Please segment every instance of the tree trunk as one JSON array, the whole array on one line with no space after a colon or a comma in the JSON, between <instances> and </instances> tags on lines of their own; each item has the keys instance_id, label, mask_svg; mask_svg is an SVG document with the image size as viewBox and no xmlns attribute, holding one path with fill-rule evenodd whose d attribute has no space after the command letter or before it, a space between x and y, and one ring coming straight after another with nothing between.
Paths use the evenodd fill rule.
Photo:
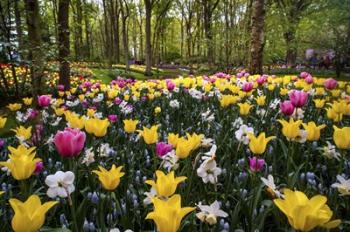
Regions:
<instances>
[{"instance_id":1,"label":"tree trunk","mask_svg":"<svg viewBox=\"0 0 350 232\"><path fill-rule=\"evenodd\" d=\"M291 28L285 33L284 32L284 37L286 44L286 63L288 67L294 67L296 62L297 54L297 50L296 39L295 37L296 31Z\"/></svg>"},{"instance_id":2,"label":"tree trunk","mask_svg":"<svg viewBox=\"0 0 350 232\"><path fill-rule=\"evenodd\" d=\"M152 64L152 56L151 37L151 18L152 8L152 4L151 0L144 0L145 4L145 10L146 14L145 23L146 43L146 52L145 50L146 66L145 75L147 76L151 76L152 74L151 66Z\"/></svg>"},{"instance_id":3,"label":"tree trunk","mask_svg":"<svg viewBox=\"0 0 350 232\"><path fill-rule=\"evenodd\" d=\"M140 17L139 21L140 19L139 27L140 33L139 37L140 41L140 47L139 52L140 60L143 60L144 58L144 50L143 33L143 21L142 12L142 8L143 7L139 6L139 13Z\"/></svg>"},{"instance_id":4,"label":"tree trunk","mask_svg":"<svg viewBox=\"0 0 350 232\"><path fill-rule=\"evenodd\" d=\"M70 88L70 65L68 60L70 53L69 27L69 4L70 0L59 0L58 21L59 50L58 59L60 63L59 76L59 84L61 84L65 86L65 90L69 90Z\"/></svg>"},{"instance_id":5,"label":"tree trunk","mask_svg":"<svg viewBox=\"0 0 350 232\"><path fill-rule=\"evenodd\" d=\"M28 57L31 62L31 68L32 88L32 92L34 99L41 93L41 89L43 89L43 67L44 59L41 46L41 41L40 22L40 18L38 0L25 0L26 16L27 27L28 33L28 43L29 55Z\"/></svg>"},{"instance_id":6,"label":"tree trunk","mask_svg":"<svg viewBox=\"0 0 350 232\"><path fill-rule=\"evenodd\" d=\"M91 57L91 44L90 25L89 16L86 10L87 9L87 5L86 0L83 0L84 6L85 8L84 13L85 31L85 55L89 60Z\"/></svg>"},{"instance_id":7,"label":"tree trunk","mask_svg":"<svg viewBox=\"0 0 350 232\"><path fill-rule=\"evenodd\" d=\"M81 0L76 0L76 26L76 56L79 61L82 57L83 56L82 51L83 38L82 37L83 33L83 29L82 24L83 19L82 4Z\"/></svg>"},{"instance_id":8,"label":"tree trunk","mask_svg":"<svg viewBox=\"0 0 350 232\"><path fill-rule=\"evenodd\" d=\"M125 70L128 71L130 67L129 62L129 55L128 40L127 21L127 20L129 16L129 9L126 1L124 0L120 0L120 5L122 17L122 28L123 42L124 50L125 66Z\"/></svg>"},{"instance_id":9,"label":"tree trunk","mask_svg":"<svg viewBox=\"0 0 350 232\"><path fill-rule=\"evenodd\" d=\"M251 53L250 68L250 72L253 74L262 74L263 72L263 59L264 37L264 19L265 15L264 4L264 0L254 0L252 7L252 22L251 43L251 47L250 51Z\"/></svg>"},{"instance_id":10,"label":"tree trunk","mask_svg":"<svg viewBox=\"0 0 350 232\"><path fill-rule=\"evenodd\" d=\"M23 41L22 36L23 38L22 28L21 15L20 10L18 4L19 0L14 0L14 8L15 14L16 30L18 42L18 48L19 54L23 54L21 52L23 48ZM22 59L24 58L22 57L21 57Z\"/></svg>"},{"instance_id":11,"label":"tree trunk","mask_svg":"<svg viewBox=\"0 0 350 232\"><path fill-rule=\"evenodd\" d=\"M114 40L114 54L116 62L116 63L120 63L120 49L119 28L119 5L118 0L116 0L115 4L114 13L113 22Z\"/></svg>"}]
</instances>

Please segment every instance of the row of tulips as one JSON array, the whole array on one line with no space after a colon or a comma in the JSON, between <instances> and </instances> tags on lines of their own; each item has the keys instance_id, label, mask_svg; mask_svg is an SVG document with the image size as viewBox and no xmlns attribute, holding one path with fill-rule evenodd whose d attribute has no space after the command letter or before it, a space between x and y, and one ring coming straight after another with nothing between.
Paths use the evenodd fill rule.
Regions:
<instances>
[{"instance_id":1,"label":"row of tulips","mask_svg":"<svg viewBox=\"0 0 350 232\"><path fill-rule=\"evenodd\" d=\"M13 136L0 139L0 146L2 193L0 201L1 231L54 231L58 229L65 231L146 231L154 230L162 232L188 231L285 231L292 228L298 231L337 229L343 231L349 231L350 205L347 198L350 193L350 163L348 158L350 146L350 84L332 79L313 78L310 73L302 73L298 76L254 76L241 72L234 76L221 73L211 76L189 77L170 80L156 80L140 81L117 79L106 85L96 81L80 81L75 88L66 91L63 86L56 86L55 94L23 99L7 106L7 115L0 116L0 128L5 126L9 118L14 118L17 124L12 128Z\"/></svg>"}]
</instances>

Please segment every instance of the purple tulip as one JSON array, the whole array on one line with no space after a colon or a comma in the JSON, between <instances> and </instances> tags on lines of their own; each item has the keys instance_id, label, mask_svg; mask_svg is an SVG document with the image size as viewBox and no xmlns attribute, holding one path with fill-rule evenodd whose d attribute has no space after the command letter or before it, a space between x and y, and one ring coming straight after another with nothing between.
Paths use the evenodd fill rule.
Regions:
<instances>
[{"instance_id":1,"label":"purple tulip","mask_svg":"<svg viewBox=\"0 0 350 232\"><path fill-rule=\"evenodd\" d=\"M0 140L0 150L2 150L4 148L5 144L5 140L1 139Z\"/></svg>"},{"instance_id":2,"label":"purple tulip","mask_svg":"<svg viewBox=\"0 0 350 232\"><path fill-rule=\"evenodd\" d=\"M84 147L84 145L86 137L85 133L79 130L80 129L65 128L65 130L63 131L58 131L55 136L54 139L54 143L59 154L63 157L72 157L76 156L81 152Z\"/></svg>"},{"instance_id":3,"label":"purple tulip","mask_svg":"<svg viewBox=\"0 0 350 232\"><path fill-rule=\"evenodd\" d=\"M291 102L292 101L287 100L281 103L280 104L280 109L282 113L288 116L292 115L294 111L295 107L294 106Z\"/></svg>"},{"instance_id":4,"label":"purple tulip","mask_svg":"<svg viewBox=\"0 0 350 232\"><path fill-rule=\"evenodd\" d=\"M249 160L249 164L250 170L254 172L258 172L262 170L265 164L265 160L263 159L258 159L254 156L255 157L250 157Z\"/></svg>"},{"instance_id":5,"label":"purple tulip","mask_svg":"<svg viewBox=\"0 0 350 232\"><path fill-rule=\"evenodd\" d=\"M51 97L48 95L40 95L42 96L38 96L38 105L41 107L45 107L49 106L51 101Z\"/></svg>"},{"instance_id":6,"label":"purple tulip","mask_svg":"<svg viewBox=\"0 0 350 232\"><path fill-rule=\"evenodd\" d=\"M166 80L167 89L170 91L173 91L176 86L173 82L174 81L168 80Z\"/></svg>"},{"instance_id":7,"label":"purple tulip","mask_svg":"<svg viewBox=\"0 0 350 232\"><path fill-rule=\"evenodd\" d=\"M313 82L313 77L310 75L309 75L305 78L305 82L308 84L312 84Z\"/></svg>"},{"instance_id":8,"label":"purple tulip","mask_svg":"<svg viewBox=\"0 0 350 232\"><path fill-rule=\"evenodd\" d=\"M253 88L253 83L251 82L245 82L242 87L242 90L245 92L250 92Z\"/></svg>"},{"instance_id":9,"label":"purple tulip","mask_svg":"<svg viewBox=\"0 0 350 232\"><path fill-rule=\"evenodd\" d=\"M308 72L301 72L299 76L300 76L300 78L304 79L310 75Z\"/></svg>"},{"instance_id":10,"label":"purple tulip","mask_svg":"<svg viewBox=\"0 0 350 232\"><path fill-rule=\"evenodd\" d=\"M301 107L305 105L308 99L308 93L305 92L301 90L293 90L293 91L289 93L289 98L294 107L300 108Z\"/></svg>"},{"instance_id":11,"label":"purple tulip","mask_svg":"<svg viewBox=\"0 0 350 232\"><path fill-rule=\"evenodd\" d=\"M338 84L336 80L332 78L329 78L324 81L324 85L326 89L331 90L337 87L337 83Z\"/></svg>"},{"instance_id":12,"label":"purple tulip","mask_svg":"<svg viewBox=\"0 0 350 232\"><path fill-rule=\"evenodd\" d=\"M108 120L112 123L116 122L118 119L117 115L112 115L114 114L108 116Z\"/></svg>"},{"instance_id":13,"label":"purple tulip","mask_svg":"<svg viewBox=\"0 0 350 232\"><path fill-rule=\"evenodd\" d=\"M60 91L64 91L65 88L64 85L60 84L58 85L57 86L57 90Z\"/></svg>"},{"instance_id":14,"label":"purple tulip","mask_svg":"<svg viewBox=\"0 0 350 232\"><path fill-rule=\"evenodd\" d=\"M162 157L172 150L172 148L173 148L171 144L168 144L164 142L158 142L156 145L156 154L160 157Z\"/></svg>"},{"instance_id":15,"label":"purple tulip","mask_svg":"<svg viewBox=\"0 0 350 232\"><path fill-rule=\"evenodd\" d=\"M265 75L258 77L256 81L257 81L258 85L263 85L267 80L267 76Z\"/></svg>"},{"instance_id":16,"label":"purple tulip","mask_svg":"<svg viewBox=\"0 0 350 232\"><path fill-rule=\"evenodd\" d=\"M44 165L42 161L40 161L36 163L36 166L34 172L36 174L38 174L42 172L44 168Z\"/></svg>"}]
</instances>

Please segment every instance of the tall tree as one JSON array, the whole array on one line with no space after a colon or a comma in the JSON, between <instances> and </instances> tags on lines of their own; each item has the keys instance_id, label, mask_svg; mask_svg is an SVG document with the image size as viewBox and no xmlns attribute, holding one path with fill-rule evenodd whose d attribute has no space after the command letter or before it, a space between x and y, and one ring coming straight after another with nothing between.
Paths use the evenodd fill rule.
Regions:
<instances>
[{"instance_id":1,"label":"tall tree","mask_svg":"<svg viewBox=\"0 0 350 232\"><path fill-rule=\"evenodd\" d=\"M250 50L251 54L250 65L250 72L253 74L262 74L263 70L262 71L263 63L263 59L264 37L264 19L265 17L264 0L254 0L252 7L252 17L251 22L252 20L251 42L251 46Z\"/></svg>"},{"instance_id":2,"label":"tall tree","mask_svg":"<svg viewBox=\"0 0 350 232\"><path fill-rule=\"evenodd\" d=\"M59 39L58 50L59 50L58 59L60 63L59 74L59 84L60 84L64 85L66 90L71 88L70 87L70 66L69 61L68 59L70 54L69 25L69 6L70 0L59 0L58 19L58 35Z\"/></svg>"},{"instance_id":3,"label":"tall tree","mask_svg":"<svg viewBox=\"0 0 350 232\"><path fill-rule=\"evenodd\" d=\"M284 19L283 26L285 27L284 38L286 45L286 60L287 66L291 67L295 65L297 56L297 43L296 34L300 21L308 8L311 4L313 0L276 0L279 8L281 12L282 18Z\"/></svg>"},{"instance_id":4,"label":"tall tree","mask_svg":"<svg viewBox=\"0 0 350 232\"><path fill-rule=\"evenodd\" d=\"M120 0L120 5L122 20L122 30L123 38L124 54L126 71L129 70L130 67L129 62L129 51L128 38L127 21L130 14L128 3L126 0Z\"/></svg>"},{"instance_id":5,"label":"tall tree","mask_svg":"<svg viewBox=\"0 0 350 232\"><path fill-rule=\"evenodd\" d=\"M32 92L34 98L39 95L43 86L43 70L44 58L42 50L42 43L40 27L40 22L39 5L38 0L25 0L26 15L26 19L28 34L28 44L29 54L28 58L31 63L31 70L32 88Z\"/></svg>"},{"instance_id":6,"label":"tall tree","mask_svg":"<svg viewBox=\"0 0 350 232\"><path fill-rule=\"evenodd\" d=\"M151 36L151 25L152 9L155 2L155 0L144 0L145 6L145 15L146 13L145 20L145 26L146 42L145 40L146 46L145 44L146 50L145 49L146 66L145 75L147 76L151 76L152 74L152 69L151 71L152 63L152 55Z\"/></svg>"}]
</instances>

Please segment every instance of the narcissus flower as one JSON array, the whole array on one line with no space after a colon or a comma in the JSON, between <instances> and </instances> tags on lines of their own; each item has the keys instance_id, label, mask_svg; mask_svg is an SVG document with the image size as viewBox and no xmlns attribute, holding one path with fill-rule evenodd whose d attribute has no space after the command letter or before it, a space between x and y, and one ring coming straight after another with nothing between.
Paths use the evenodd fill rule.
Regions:
<instances>
[{"instance_id":1,"label":"narcissus flower","mask_svg":"<svg viewBox=\"0 0 350 232\"><path fill-rule=\"evenodd\" d=\"M66 172L58 171L56 173L52 175L48 175L45 180L45 184L49 187L47 191L47 195L51 198L56 198L57 196L63 198L65 198L69 196L75 189L74 182L75 176L73 172L69 171Z\"/></svg>"},{"instance_id":2,"label":"narcissus flower","mask_svg":"<svg viewBox=\"0 0 350 232\"><path fill-rule=\"evenodd\" d=\"M304 123L302 124L305 129L307 132L307 140L310 141L316 141L320 139L320 131L326 127L326 125L324 124L318 126L314 123L316 122L310 122L306 124Z\"/></svg>"},{"instance_id":3,"label":"narcissus flower","mask_svg":"<svg viewBox=\"0 0 350 232\"><path fill-rule=\"evenodd\" d=\"M124 131L127 133L132 133L136 131L136 127L139 121L138 120L126 119L127 120L123 120L124 126Z\"/></svg>"},{"instance_id":4,"label":"narcissus flower","mask_svg":"<svg viewBox=\"0 0 350 232\"><path fill-rule=\"evenodd\" d=\"M265 133L263 132L264 133L260 133L258 137L255 137L254 134L250 133L248 134L249 142L249 147L253 154L257 154L260 155L264 153L266 149L267 143L273 139L276 138L275 136L265 137Z\"/></svg>"},{"instance_id":5,"label":"narcissus flower","mask_svg":"<svg viewBox=\"0 0 350 232\"><path fill-rule=\"evenodd\" d=\"M167 175L163 172L157 169L156 173L157 181L151 180L146 180L145 183L152 186L157 192L157 196L160 197L169 197L175 193L178 184L183 181L187 179L188 178L184 176L176 177L175 179L174 171L172 171L168 174Z\"/></svg>"},{"instance_id":6,"label":"narcissus flower","mask_svg":"<svg viewBox=\"0 0 350 232\"><path fill-rule=\"evenodd\" d=\"M240 115L248 115L250 111L250 110L253 106L248 103L240 103L238 104L239 108Z\"/></svg>"},{"instance_id":7,"label":"narcissus flower","mask_svg":"<svg viewBox=\"0 0 350 232\"><path fill-rule=\"evenodd\" d=\"M93 171L93 173L97 174L100 182L101 182L103 188L107 190L112 191L116 189L120 183L120 178L126 174L123 172L121 172L122 166L117 167L113 164L110 170L107 170L101 166L99 166L100 171L96 170Z\"/></svg>"},{"instance_id":8,"label":"narcissus flower","mask_svg":"<svg viewBox=\"0 0 350 232\"><path fill-rule=\"evenodd\" d=\"M30 139L31 135L32 135L31 130L32 130L32 126L28 127L29 128L22 127L24 126L20 126L15 129L10 130L16 133L16 137L21 140L26 140Z\"/></svg>"},{"instance_id":9,"label":"narcissus flower","mask_svg":"<svg viewBox=\"0 0 350 232\"><path fill-rule=\"evenodd\" d=\"M207 222L208 224L213 225L217 223L217 217L221 217L225 218L229 215L227 213L220 209L220 205L218 201L215 200L211 205L202 205L201 202L197 205L201 212L197 213L196 216L199 219L203 222Z\"/></svg>"},{"instance_id":10,"label":"narcissus flower","mask_svg":"<svg viewBox=\"0 0 350 232\"><path fill-rule=\"evenodd\" d=\"M6 123L7 119L6 117L0 117L0 129L4 127Z\"/></svg>"},{"instance_id":11,"label":"narcissus flower","mask_svg":"<svg viewBox=\"0 0 350 232\"><path fill-rule=\"evenodd\" d=\"M154 211L147 214L146 219L150 219L154 221L157 226L157 230L160 232L175 232L179 230L182 219L196 208L192 207L187 207L181 208L181 196L177 194L165 201L157 198L152 198L152 202L154 206Z\"/></svg>"},{"instance_id":12,"label":"narcissus flower","mask_svg":"<svg viewBox=\"0 0 350 232\"><path fill-rule=\"evenodd\" d=\"M106 119L90 118L92 119L87 119L85 122L85 130L90 134L94 134L94 136L98 137L102 137L106 135L108 126L110 125L110 122Z\"/></svg>"},{"instance_id":13,"label":"narcissus flower","mask_svg":"<svg viewBox=\"0 0 350 232\"><path fill-rule=\"evenodd\" d=\"M341 220L331 220L333 213L330 209L326 203L327 201L327 197L321 195L317 195L309 199L303 192L297 191L293 191L289 189L284 189L284 199L275 199L274 202L277 207L287 216L289 223L295 230L306 231L310 231L319 226L321 227L328 228L328 229L337 227L341 222Z\"/></svg>"},{"instance_id":14,"label":"narcissus flower","mask_svg":"<svg viewBox=\"0 0 350 232\"><path fill-rule=\"evenodd\" d=\"M153 125L151 128L143 127L143 130L139 130L140 135L142 136L146 144L153 144L157 142L158 140L158 129L159 125Z\"/></svg>"},{"instance_id":15,"label":"narcissus flower","mask_svg":"<svg viewBox=\"0 0 350 232\"><path fill-rule=\"evenodd\" d=\"M337 148L342 149L350 149L350 127L348 127L338 128L337 126L333 126L334 130L333 137L333 139L337 147Z\"/></svg>"},{"instance_id":16,"label":"narcissus flower","mask_svg":"<svg viewBox=\"0 0 350 232\"><path fill-rule=\"evenodd\" d=\"M84 147L86 136L84 132L82 132L78 129L67 128L63 131L58 131L55 136L54 139L54 143L57 150L60 155L64 157L73 157L78 155Z\"/></svg>"},{"instance_id":17,"label":"narcissus flower","mask_svg":"<svg viewBox=\"0 0 350 232\"><path fill-rule=\"evenodd\" d=\"M19 180L24 180L30 178L31 176L34 172L36 168L36 164L42 160L39 158L35 158L35 147L27 148L23 145L20 145L16 148L9 146L8 148L11 154L9 154L9 160L4 162L0 162L0 165L6 167L10 170L12 175L14 179Z\"/></svg>"},{"instance_id":18,"label":"narcissus flower","mask_svg":"<svg viewBox=\"0 0 350 232\"><path fill-rule=\"evenodd\" d=\"M278 120L278 122L280 122L282 126L282 131L283 135L289 139L294 140L300 137L301 131L300 133L300 128L299 128L302 123L302 121L300 120L294 121L294 119L292 118L290 118L289 122L288 122L284 120Z\"/></svg>"},{"instance_id":19,"label":"narcissus flower","mask_svg":"<svg viewBox=\"0 0 350 232\"><path fill-rule=\"evenodd\" d=\"M14 211L14 216L11 221L12 229L16 232L34 232L38 231L43 225L45 220L45 216L49 209L58 203L57 201L50 201L42 204L40 198L36 195L31 195L24 203L14 198L10 198L9 202L11 206Z\"/></svg>"},{"instance_id":20,"label":"narcissus flower","mask_svg":"<svg viewBox=\"0 0 350 232\"><path fill-rule=\"evenodd\" d=\"M340 193L340 196L346 196L350 195L350 179L346 179L342 176L341 175L337 175L337 180L338 182L332 184L331 187L333 188L337 188L339 193Z\"/></svg>"}]
</instances>

